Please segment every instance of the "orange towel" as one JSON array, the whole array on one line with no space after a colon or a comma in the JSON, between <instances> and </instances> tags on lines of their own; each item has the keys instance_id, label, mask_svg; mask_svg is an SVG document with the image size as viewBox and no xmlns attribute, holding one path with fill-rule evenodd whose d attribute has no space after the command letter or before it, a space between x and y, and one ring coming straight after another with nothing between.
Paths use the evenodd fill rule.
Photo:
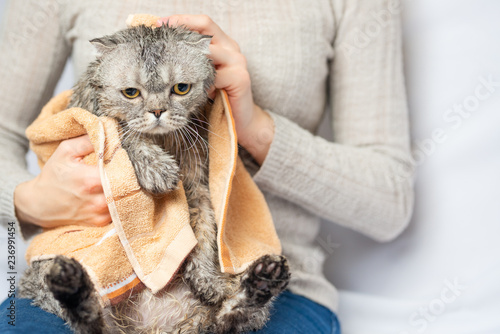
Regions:
<instances>
[{"instance_id":1,"label":"orange towel","mask_svg":"<svg viewBox=\"0 0 500 334\"><path fill-rule=\"evenodd\" d=\"M102 298L103 305L115 304L137 289L148 287L154 294L168 284L197 242L189 223L188 207L182 186L177 190L160 197L153 197L139 187L132 165L125 150L120 145L117 121L107 117L98 117L85 110L78 108L66 109L72 92L68 91L53 98L43 109L40 115L26 131L32 150L37 154L40 167L48 160L62 140L88 134L96 152L84 158L85 163L99 165L104 191L113 222L105 227L66 226L47 230L34 238L27 251L26 257L28 262L51 258L59 254L73 257L80 261L88 272ZM240 273L256 259L265 254L280 254L281 248L265 199L244 167L237 154L237 140L227 96L224 91L219 91L209 114L210 131L209 138L209 186L218 226L218 246L221 271L235 274Z\"/></svg>"}]
</instances>

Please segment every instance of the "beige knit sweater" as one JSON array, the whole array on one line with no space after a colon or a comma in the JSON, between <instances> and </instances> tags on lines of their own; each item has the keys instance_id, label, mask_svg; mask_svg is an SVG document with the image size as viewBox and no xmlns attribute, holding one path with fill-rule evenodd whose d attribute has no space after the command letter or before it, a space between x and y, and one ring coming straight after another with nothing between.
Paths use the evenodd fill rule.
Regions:
<instances>
[{"instance_id":1,"label":"beige knit sweater","mask_svg":"<svg viewBox=\"0 0 500 334\"><path fill-rule=\"evenodd\" d=\"M337 306L337 290L322 276L323 249L317 242L321 218L351 228L377 240L386 241L398 235L406 225L411 214L413 198L407 112L402 67L401 33L398 2L393 0L227 0L104 1L100 0L74 1L65 0L23 1L16 0L9 3L0 38L0 80L2 91L0 99L0 223L16 221L13 204L13 191L18 184L34 177L26 171L25 154L28 148L24 132L51 96L67 58L71 55L77 76L81 74L94 56L93 49L88 40L124 28L127 16L132 13L148 13L164 16L178 13L207 14L238 42L248 62L255 102L271 114L275 122L275 136L268 155L261 167L248 163L248 167L254 174L254 179L266 195L285 253L292 263L293 275L290 289L334 310ZM326 109L332 114L333 143L314 135ZM37 230L29 226L21 226L23 234L27 238Z\"/></svg>"}]
</instances>

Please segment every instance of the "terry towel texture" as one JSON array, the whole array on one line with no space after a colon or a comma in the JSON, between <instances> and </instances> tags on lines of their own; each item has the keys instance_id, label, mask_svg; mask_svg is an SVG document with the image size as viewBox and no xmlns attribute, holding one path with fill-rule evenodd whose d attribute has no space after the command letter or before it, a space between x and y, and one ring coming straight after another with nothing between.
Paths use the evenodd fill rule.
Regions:
<instances>
[{"instance_id":1,"label":"terry towel texture","mask_svg":"<svg viewBox=\"0 0 500 334\"><path fill-rule=\"evenodd\" d=\"M120 145L118 125L115 120L107 117L98 117L85 110L78 108L66 109L72 92L68 91L53 98L43 109L40 115L26 131L32 149L37 155L39 164L42 168L62 140L88 134L96 152L85 157L84 162L99 166L104 191L113 222L105 227L66 226L47 230L33 239L27 251L26 257L28 262L51 258L59 254L77 258L88 272L101 296L104 305L115 304L134 291L145 286L155 293L167 285L197 242L189 222L188 207L182 185L176 190L162 196L152 196L141 189L137 181L134 170L126 152ZM222 91L218 91L209 115L210 130L209 139L209 186L218 226L218 243L220 267L223 272L240 273L254 260L265 254L280 254L281 246L274 228L269 210L263 196L244 167L237 154L237 141L227 95ZM60 173L64 173L66 166L61 166Z\"/></svg>"}]
</instances>

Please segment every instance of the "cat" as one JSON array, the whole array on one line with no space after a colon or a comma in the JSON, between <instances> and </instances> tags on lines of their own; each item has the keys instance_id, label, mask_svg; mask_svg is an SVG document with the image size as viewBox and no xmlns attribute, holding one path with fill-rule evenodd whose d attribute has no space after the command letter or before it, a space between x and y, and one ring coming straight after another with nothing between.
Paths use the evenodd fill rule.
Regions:
<instances>
[{"instance_id":1,"label":"cat","mask_svg":"<svg viewBox=\"0 0 500 334\"><path fill-rule=\"evenodd\" d=\"M222 273L219 267L216 238L217 230L208 187L208 163L207 124L204 118L204 110L211 101L207 92L215 81L215 68L208 57L211 38L181 27L162 26L158 28L140 26L123 30L91 41L98 51L98 56L75 86L69 107L82 107L98 116L108 116L117 119L122 129L121 138L122 146L129 155L140 186L152 195L161 194L174 190L182 179L188 203L190 219L198 244L186 260L171 284L155 295L146 289L115 306L104 309L100 306L97 293L88 275L78 261L62 256L33 263L20 282L19 292L22 297L34 299L34 304L63 318L76 333L238 333L262 328L268 319L272 300L287 287L290 277L289 268L285 256L267 255L256 260L244 273L237 275Z\"/></svg>"}]
</instances>

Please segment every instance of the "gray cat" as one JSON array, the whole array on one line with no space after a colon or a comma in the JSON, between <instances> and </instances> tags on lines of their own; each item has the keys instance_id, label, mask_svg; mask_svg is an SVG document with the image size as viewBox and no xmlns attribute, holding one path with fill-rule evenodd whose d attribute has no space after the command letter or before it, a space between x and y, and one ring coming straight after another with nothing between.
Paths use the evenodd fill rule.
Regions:
<instances>
[{"instance_id":1,"label":"gray cat","mask_svg":"<svg viewBox=\"0 0 500 334\"><path fill-rule=\"evenodd\" d=\"M120 31L110 36L92 40L99 53L98 59L90 64L86 73L76 85L70 105L84 108L99 116L116 117L122 128L121 141L131 160L141 187L152 194L161 194L175 189L182 179L189 207L191 225L199 242L171 284L153 296L147 289L108 309L101 309L96 290L84 269L76 260L61 256L32 264L20 283L19 292L22 297L34 299L34 304L63 318L76 333L238 333L262 328L267 320L272 299L285 289L289 280L289 270L285 257L272 255L264 256L256 261L240 276L221 273L218 262L215 219L209 196L208 181L207 123L204 119L204 109L210 101L206 92L214 84L215 70L207 56L210 37L184 29L165 26L155 29L142 26Z\"/></svg>"}]
</instances>

